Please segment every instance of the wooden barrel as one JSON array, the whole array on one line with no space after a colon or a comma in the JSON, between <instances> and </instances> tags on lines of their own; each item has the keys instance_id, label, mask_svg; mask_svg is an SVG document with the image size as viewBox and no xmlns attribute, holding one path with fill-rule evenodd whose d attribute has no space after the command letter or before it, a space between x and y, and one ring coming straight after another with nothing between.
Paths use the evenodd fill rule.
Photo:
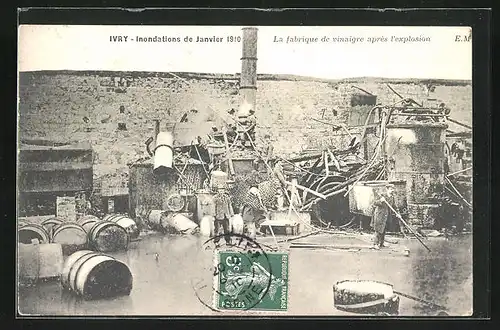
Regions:
<instances>
[{"instance_id":1,"label":"wooden barrel","mask_svg":"<svg viewBox=\"0 0 500 330\"><path fill-rule=\"evenodd\" d=\"M399 297L394 292L391 284L376 281L364 280L347 280L338 282L333 286L334 302L334 306L338 309L344 311L363 314L375 314L386 313L392 315L398 315L399 311Z\"/></svg>"},{"instance_id":2,"label":"wooden barrel","mask_svg":"<svg viewBox=\"0 0 500 330\"><path fill-rule=\"evenodd\" d=\"M50 243L50 236L43 226L36 224L26 224L18 229L18 242L25 244L31 244L33 239L37 239L39 243Z\"/></svg>"},{"instance_id":3,"label":"wooden barrel","mask_svg":"<svg viewBox=\"0 0 500 330\"><path fill-rule=\"evenodd\" d=\"M214 236L214 217L210 215L206 215L201 218L199 226L200 226L200 231L201 235L208 237L210 237Z\"/></svg>"},{"instance_id":4,"label":"wooden barrel","mask_svg":"<svg viewBox=\"0 0 500 330\"><path fill-rule=\"evenodd\" d=\"M55 230L55 228L63 224L64 222L62 219L55 217L43 221L41 224L46 230L49 234L50 238L52 239L53 234Z\"/></svg>"},{"instance_id":5,"label":"wooden barrel","mask_svg":"<svg viewBox=\"0 0 500 330\"><path fill-rule=\"evenodd\" d=\"M163 210L151 210L150 212L149 210L147 217L147 221L150 227L154 229L159 229L164 227L163 223L164 223L166 215L167 212Z\"/></svg>"},{"instance_id":6,"label":"wooden barrel","mask_svg":"<svg viewBox=\"0 0 500 330\"><path fill-rule=\"evenodd\" d=\"M177 232L184 233L191 233L196 229L198 228L198 225L186 216L184 214L178 213L169 213L165 218L165 219L167 226L171 228Z\"/></svg>"},{"instance_id":7,"label":"wooden barrel","mask_svg":"<svg viewBox=\"0 0 500 330\"><path fill-rule=\"evenodd\" d=\"M134 220L124 215L116 214L109 214L109 215L104 216L103 221L108 221L113 222L117 224L126 230L129 235L131 239L135 239L139 236L140 232L136 223Z\"/></svg>"},{"instance_id":8,"label":"wooden barrel","mask_svg":"<svg viewBox=\"0 0 500 330\"><path fill-rule=\"evenodd\" d=\"M63 288L72 292L88 300L92 299L107 298L115 297L125 295L129 295L132 289L133 281L132 275L128 266L122 262L110 256L100 253L88 250L83 250L70 255L65 261L60 279Z\"/></svg>"},{"instance_id":9,"label":"wooden barrel","mask_svg":"<svg viewBox=\"0 0 500 330\"><path fill-rule=\"evenodd\" d=\"M243 234L244 223L243 220L242 216L239 214L234 214L230 219L230 226L231 232L238 234Z\"/></svg>"},{"instance_id":10,"label":"wooden barrel","mask_svg":"<svg viewBox=\"0 0 500 330\"><path fill-rule=\"evenodd\" d=\"M113 222L106 221L102 221L94 224L94 225L90 230L88 235L91 247L97 251L102 252L112 252L124 250L128 249L129 240L129 236L127 232L124 228Z\"/></svg>"},{"instance_id":11,"label":"wooden barrel","mask_svg":"<svg viewBox=\"0 0 500 330\"><path fill-rule=\"evenodd\" d=\"M52 237L52 242L62 244L63 254L68 255L73 253L79 250L86 249L88 245L87 233L83 227L75 223L65 223L55 228Z\"/></svg>"},{"instance_id":12,"label":"wooden barrel","mask_svg":"<svg viewBox=\"0 0 500 330\"><path fill-rule=\"evenodd\" d=\"M91 215L88 215L83 217L78 220L78 224L83 227L87 234L89 233L91 229L95 224L96 223L101 221L99 218Z\"/></svg>"},{"instance_id":13,"label":"wooden barrel","mask_svg":"<svg viewBox=\"0 0 500 330\"><path fill-rule=\"evenodd\" d=\"M97 222L102 220L98 217L93 215L84 215L78 219L77 223L80 224L83 222L85 222L91 220L95 221Z\"/></svg>"},{"instance_id":14,"label":"wooden barrel","mask_svg":"<svg viewBox=\"0 0 500 330\"><path fill-rule=\"evenodd\" d=\"M31 284L43 279L48 279L61 276L63 261L63 256L61 244L20 244L18 244L18 267L19 281L24 284Z\"/></svg>"}]
</instances>

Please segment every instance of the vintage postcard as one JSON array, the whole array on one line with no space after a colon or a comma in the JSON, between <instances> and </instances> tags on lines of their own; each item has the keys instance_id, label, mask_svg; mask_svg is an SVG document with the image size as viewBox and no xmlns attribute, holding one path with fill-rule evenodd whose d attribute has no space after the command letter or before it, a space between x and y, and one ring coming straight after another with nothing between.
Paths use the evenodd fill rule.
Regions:
<instances>
[{"instance_id":1,"label":"vintage postcard","mask_svg":"<svg viewBox=\"0 0 500 330\"><path fill-rule=\"evenodd\" d=\"M17 295L18 316L348 316L470 316L472 312L472 174L472 28L465 26L238 26L20 25L18 58Z\"/></svg>"}]
</instances>

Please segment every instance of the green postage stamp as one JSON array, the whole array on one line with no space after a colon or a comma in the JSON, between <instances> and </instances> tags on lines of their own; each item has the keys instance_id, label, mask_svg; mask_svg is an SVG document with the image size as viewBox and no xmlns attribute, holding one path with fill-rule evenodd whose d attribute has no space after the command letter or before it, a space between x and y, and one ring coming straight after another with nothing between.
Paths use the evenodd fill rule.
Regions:
<instances>
[{"instance_id":1,"label":"green postage stamp","mask_svg":"<svg viewBox=\"0 0 500 330\"><path fill-rule=\"evenodd\" d=\"M282 252L242 251L216 251L214 267L214 308L218 310L249 310L272 311L286 311L288 307L288 253Z\"/></svg>"}]
</instances>

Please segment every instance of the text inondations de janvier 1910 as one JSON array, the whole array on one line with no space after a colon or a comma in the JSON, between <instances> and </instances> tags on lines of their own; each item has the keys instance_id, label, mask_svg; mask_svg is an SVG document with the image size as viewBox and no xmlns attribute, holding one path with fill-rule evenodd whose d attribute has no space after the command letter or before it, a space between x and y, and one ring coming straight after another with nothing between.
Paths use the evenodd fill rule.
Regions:
<instances>
[{"instance_id":1,"label":"text inondations de janvier 1910","mask_svg":"<svg viewBox=\"0 0 500 330\"><path fill-rule=\"evenodd\" d=\"M390 43L428 43L432 41L432 37L424 34L418 34L416 35L401 35L379 36L365 37L351 36L284 36L274 35L272 42L278 44L315 44L319 43L356 44L364 43L365 44ZM240 43L242 40L241 36L235 35L190 36L192 35L180 36L168 36L164 35L148 36L111 35L109 35L109 41L115 43L210 43ZM456 35L453 37L455 42L471 42L471 34L465 34L463 35Z\"/></svg>"}]
</instances>

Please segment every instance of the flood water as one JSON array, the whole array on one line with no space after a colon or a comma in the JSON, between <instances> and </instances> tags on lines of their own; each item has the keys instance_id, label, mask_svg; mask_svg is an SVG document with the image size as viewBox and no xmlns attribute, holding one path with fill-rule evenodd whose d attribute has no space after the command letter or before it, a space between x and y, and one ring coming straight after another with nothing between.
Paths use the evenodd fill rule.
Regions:
<instances>
[{"instance_id":1,"label":"flood water","mask_svg":"<svg viewBox=\"0 0 500 330\"><path fill-rule=\"evenodd\" d=\"M405 240L393 245L400 249L364 250L359 251L335 250L289 249L288 311L284 315L304 315L353 316L335 308L333 304L333 285L338 281L350 279L361 279L376 280L393 284L395 290L447 307L450 315L470 315L472 311L472 236L459 236L447 239L443 238L427 239L426 244L432 249L430 253L415 240ZM133 289L129 296L97 301L83 301L64 291L57 280L41 283L33 287L19 287L19 312L24 315L80 315L96 316L100 315L165 316L194 315L226 315L226 312L216 312L205 306L212 304L213 261L214 251L205 249L203 244L206 238L194 236L173 236L151 235L131 244L129 251L111 254L128 265L133 275ZM400 316L420 316L435 315L437 310L400 296ZM410 248L410 257L402 253L402 247ZM341 238L330 236L331 244L338 242ZM244 315L253 315L257 312L245 311ZM263 312L268 315L273 313Z\"/></svg>"}]
</instances>

